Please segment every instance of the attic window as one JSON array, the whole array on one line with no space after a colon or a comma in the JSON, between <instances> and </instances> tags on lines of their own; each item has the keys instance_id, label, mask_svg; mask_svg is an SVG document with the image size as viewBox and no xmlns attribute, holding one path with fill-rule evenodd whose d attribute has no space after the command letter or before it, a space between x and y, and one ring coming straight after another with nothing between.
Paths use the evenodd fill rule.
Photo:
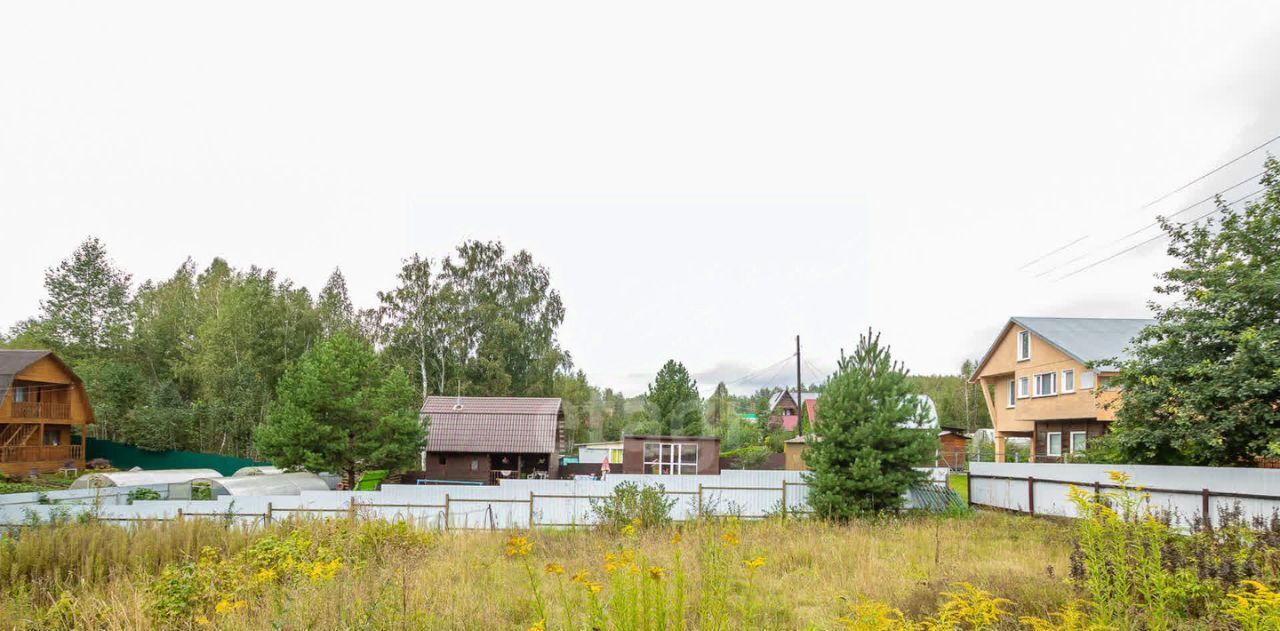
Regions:
<instances>
[{"instance_id":1,"label":"attic window","mask_svg":"<svg viewBox=\"0 0 1280 631\"><path fill-rule=\"evenodd\" d=\"M1018 353L1017 357L1018 361L1022 361L1030 359L1030 332L1026 330L1023 330L1018 332L1017 345Z\"/></svg>"}]
</instances>

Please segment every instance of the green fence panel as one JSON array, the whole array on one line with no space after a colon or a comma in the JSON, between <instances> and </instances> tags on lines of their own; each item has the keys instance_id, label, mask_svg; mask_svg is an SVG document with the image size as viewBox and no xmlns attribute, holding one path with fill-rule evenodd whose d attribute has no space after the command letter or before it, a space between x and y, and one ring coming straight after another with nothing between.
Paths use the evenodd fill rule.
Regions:
<instances>
[{"instance_id":1,"label":"green fence panel","mask_svg":"<svg viewBox=\"0 0 1280 631\"><path fill-rule=\"evenodd\" d=\"M110 461L113 467L123 470L139 467L146 470L204 468L213 469L226 476L231 476L236 470L248 466L267 465L271 463L242 458L213 454L174 450L161 452L143 450L135 446L102 439L86 438L86 459L103 458Z\"/></svg>"}]
</instances>

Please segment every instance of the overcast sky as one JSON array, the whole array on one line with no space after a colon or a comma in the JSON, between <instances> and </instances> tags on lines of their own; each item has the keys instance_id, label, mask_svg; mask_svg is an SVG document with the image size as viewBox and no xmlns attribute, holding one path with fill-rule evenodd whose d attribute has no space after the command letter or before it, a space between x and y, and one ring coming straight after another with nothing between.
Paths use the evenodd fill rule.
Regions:
<instances>
[{"instance_id":1,"label":"overcast sky","mask_svg":"<svg viewBox=\"0 0 1280 631\"><path fill-rule=\"evenodd\" d=\"M410 253L439 258L464 239L497 239L547 265L568 309L560 340L594 383L637 394L668 357L683 361L705 387L729 380L736 391L794 380L794 367L769 369L803 337L807 380L816 380L871 325L915 373L954 372L963 359L979 357L1009 315L1142 317L1156 273L1168 264L1159 241L1063 280L1055 279L1157 233L1118 238L1260 170L1261 151L1148 209L1144 205L1280 132L1280 3L1272 2L935 2L519 2L316 3L17 3L0 4L0 328L38 312L43 272L95 234L136 281L169 276L187 256L271 267L315 291L339 265L358 304L369 307ZM1029 267L1023 265L1080 237L1087 238ZM1231 200L1258 188L1248 183L1226 194Z\"/></svg>"}]
</instances>

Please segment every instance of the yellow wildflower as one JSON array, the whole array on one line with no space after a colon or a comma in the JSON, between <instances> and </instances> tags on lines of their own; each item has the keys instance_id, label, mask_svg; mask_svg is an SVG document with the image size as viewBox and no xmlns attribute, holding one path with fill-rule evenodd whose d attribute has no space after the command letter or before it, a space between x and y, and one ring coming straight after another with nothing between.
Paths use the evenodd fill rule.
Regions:
<instances>
[{"instance_id":1,"label":"yellow wildflower","mask_svg":"<svg viewBox=\"0 0 1280 631\"><path fill-rule=\"evenodd\" d=\"M529 627L528 631L545 631L546 628L545 623L545 619L541 619Z\"/></svg>"},{"instance_id":2,"label":"yellow wildflower","mask_svg":"<svg viewBox=\"0 0 1280 631\"><path fill-rule=\"evenodd\" d=\"M750 560L744 560L743 563L744 568L749 572L753 572L765 564L765 560L763 556L758 556Z\"/></svg>"},{"instance_id":3,"label":"yellow wildflower","mask_svg":"<svg viewBox=\"0 0 1280 631\"><path fill-rule=\"evenodd\" d=\"M270 582L276 580L277 574L275 570L267 568L259 571L256 577L259 582Z\"/></svg>"},{"instance_id":4,"label":"yellow wildflower","mask_svg":"<svg viewBox=\"0 0 1280 631\"><path fill-rule=\"evenodd\" d=\"M550 574L559 575L564 573L564 568L562 564L556 563L547 563L544 568L545 574Z\"/></svg>"},{"instance_id":5,"label":"yellow wildflower","mask_svg":"<svg viewBox=\"0 0 1280 631\"><path fill-rule=\"evenodd\" d=\"M728 545L735 546L740 545L740 539L736 533L732 532L725 532L720 537L723 542Z\"/></svg>"},{"instance_id":6,"label":"yellow wildflower","mask_svg":"<svg viewBox=\"0 0 1280 631\"><path fill-rule=\"evenodd\" d=\"M590 575L589 571L583 570L575 573L571 580L576 583L581 583L585 584L588 582L587 580Z\"/></svg>"},{"instance_id":7,"label":"yellow wildflower","mask_svg":"<svg viewBox=\"0 0 1280 631\"><path fill-rule=\"evenodd\" d=\"M624 536L630 537L635 535L636 531L636 526L629 524L622 527L621 532Z\"/></svg>"},{"instance_id":8,"label":"yellow wildflower","mask_svg":"<svg viewBox=\"0 0 1280 631\"><path fill-rule=\"evenodd\" d=\"M336 558L328 562L315 562L307 572L308 576L314 580L328 580L334 578L342 563L340 559Z\"/></svg>"},{"instance_id":9,"label":"yellow wildflower","mask_svg":"<svg viewBox=\"0 0 1280 631\"><path fill-rule=\"evenodd\" d=\"M587 589L594 594L600 592L602 588L602 584L597 582L586 582L585 584Z\"/></svg>"},{"instance_id":10,"label":"yellow wildflower","mask_svg":"<svg viewBox=\"0 0 1280 631\"><path fill-rule=\"evenodd\" d=\"M665 568L658 566L650 566L648 569L649 577L655 580L661 580L665 575Z\"/></svg>"},{"instance_id":11,"label":"yellow wildflower","mask_svg":"<svg viewBox=\"0 0 1280 631\"><path fill-rule=\"evenodd\" d=\"M681 543L682 537L681 533L677 531L672 536L669 541L669 545L677 545Z\"/></svg>"},{"instance_id":12,"label":"yellow wildflower","mask_svg":"<svg viewBox=\"0 0 1280 631\"><path fill-rule=\"evenodd\" d=\"M210 620L206 616L202 615L197 615L194 620L198 625L210 625Z\"/></svg>"},{"instance_id":13,"label":"yellow wildflower","mask_svg":"<svg viewBox=\"0 0 1280 631\"><path fill-rule=\"evenodd\" d=\"M507 539L506 548L506 555L509 557L525 557L531 552L533 545L524 536L513 535Z\"/></svg>"}]
</instances>

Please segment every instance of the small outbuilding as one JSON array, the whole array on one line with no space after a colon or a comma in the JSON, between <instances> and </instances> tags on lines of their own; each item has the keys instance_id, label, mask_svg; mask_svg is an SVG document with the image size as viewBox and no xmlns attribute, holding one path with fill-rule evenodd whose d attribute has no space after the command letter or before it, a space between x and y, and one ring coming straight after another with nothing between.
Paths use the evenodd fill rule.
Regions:
<instances>
[{"instance_id":1,"label":"small outbuilding","mask_svg":"<svg viewBox=\"0 0 1280 631\"><path fill-rule=\"evenodd\" d=\"M507 397L453 397L433 396L427 398L420 412L427 427L427 447L423 454L421 478L431 481L455 481L493 483L501 479L557 477L560 455L564 447L562 402L559 398Z\"/></svg>"},{"instance_id":2,"label":"small outbuilding","mask_svg":"<svg viewBox=\"0 0 1280 631\"><path fill-rule=\"evenodd\" d=\"M713 436L673 436L641 435L637 436L624 436L621 473L630 474L687 475L719 475L720 439Z\"/></svg>"}]
</instances>

